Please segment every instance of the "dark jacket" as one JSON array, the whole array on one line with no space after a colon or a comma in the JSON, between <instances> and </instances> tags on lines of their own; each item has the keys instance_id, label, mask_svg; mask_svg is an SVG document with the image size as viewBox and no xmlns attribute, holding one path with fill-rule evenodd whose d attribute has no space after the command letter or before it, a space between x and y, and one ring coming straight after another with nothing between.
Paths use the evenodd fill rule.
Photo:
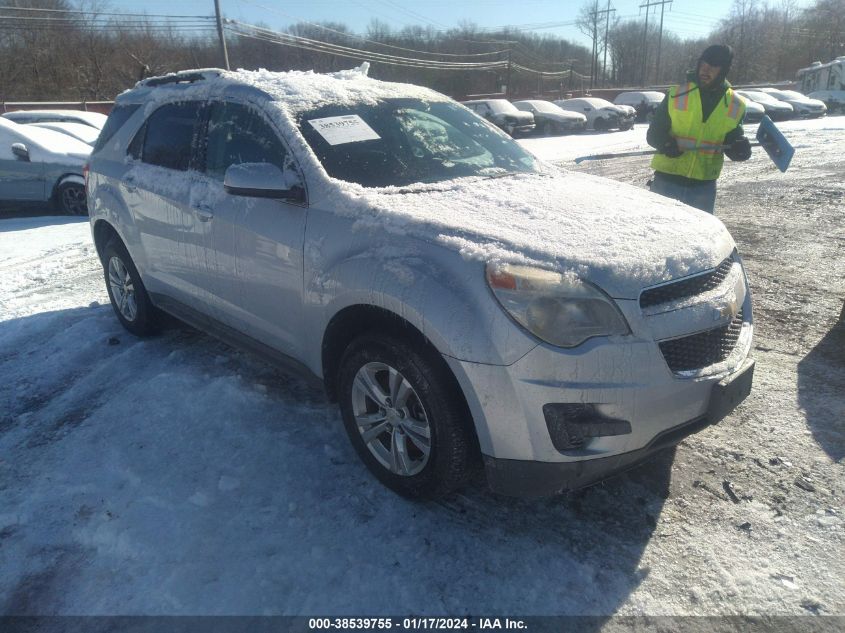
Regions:
<instances>
[{"instance_id":1,"label":"dark jacket","mask_svg":"<svg viewBox=\"0 0 845 633\"><path fill-rule=\"evenodd\" d=\"M647 144L660 151L671 138L671 121L668 110L668 92L667 95L655 111L653 119L647 131ZM689 72L686 80L694 84L692 91L700 93L703 118L704 122L711 115L719 101L724 98L729 85L724 79L719 86L710 90L700 90L696 80L696 72ZM744 133L741 120L736 128L726 135L724 142L727 146L744 137ZM686 178L682 176L667 174L672 179L685 184L699 184L703 181ZM725 155L734 160L730 150L725 150Z\"/></svg>"}]
</instances>

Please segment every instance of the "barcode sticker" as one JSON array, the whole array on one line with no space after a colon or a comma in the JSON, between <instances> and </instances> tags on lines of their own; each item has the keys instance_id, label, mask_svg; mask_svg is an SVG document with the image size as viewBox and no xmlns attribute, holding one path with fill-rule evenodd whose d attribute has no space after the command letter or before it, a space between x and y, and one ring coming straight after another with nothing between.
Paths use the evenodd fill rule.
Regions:
<instances>
[{"instance_id":1,"label":"barcode sticker","mask_svg":"<svg viewBox=\"0 0 845 633\"><path fill-rule=\"evenodd\" d=\"M338 145L348 143L379 139L379 135L358 115L345 115L311 120L307 122L331 145Z\"/></svg>"}]
</instances>

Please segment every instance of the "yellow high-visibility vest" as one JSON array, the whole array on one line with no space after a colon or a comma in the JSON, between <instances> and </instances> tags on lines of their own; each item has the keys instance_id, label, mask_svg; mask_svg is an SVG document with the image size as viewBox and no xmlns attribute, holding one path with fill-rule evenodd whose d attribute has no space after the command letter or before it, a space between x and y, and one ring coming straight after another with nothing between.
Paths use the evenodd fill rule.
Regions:
<instances>
[{"instance_id":1,"label":"yellow high-visibility vest","mask_svg":"<svg viewBox=\"0 0 845 633\"><path fill-rule=\"evenodd\" d=\"M676 139L679 147L685 153L677 158L671 158L663 154L656 154L650 164L655 171L678 175L697 180L716 180L720 174L724 160L723 154L720 147L723 143L726 135L738 126L745 112L745 102L729 87L706 121L702 121L702 108L700 92L695 83L690 82L670 88L668 98L668 111L671 122L671 133Z\"/></svg>"}]
</instances>

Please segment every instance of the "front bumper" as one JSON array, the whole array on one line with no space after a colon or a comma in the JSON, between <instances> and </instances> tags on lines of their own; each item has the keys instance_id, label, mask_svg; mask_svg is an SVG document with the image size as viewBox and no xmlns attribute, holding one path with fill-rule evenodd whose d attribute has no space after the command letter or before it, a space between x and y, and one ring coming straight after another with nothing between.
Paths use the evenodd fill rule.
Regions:
<instances>
[{"instance_id":1,"label":"front bumper","mask_svg":"<svg viewBox=\"0 0 845 633\"><path fill-rule=\"evenodd\" d=\"M753 377L754 360L747 360L738 371L714 385L707 413L692 420L661 432L643 448L607 457L569 462L545 462L501 459L483 455L486 475L489 487L494 491L504 495L529 498L549 496L585 487L620 474L646 461L656 453L677 444L690 435L720 421L749 394ZM723 385L732 390L728 398L715 392Z\"/></svg>"},{"instance_id":2,"label":"front bumper","mask_svg":"<svg viewBox=\"0 0 845 633\"><path fill-rule=\"evenodd\" d=\"M716 295L707 295L707 300L667 308L641 308L638 300L615 300L631 328L630 336L593 338L570 350L541 343L510 366L489 365L447 358L471 409L491 488L507 494L543 495L588 485L629 467L669 443L667 437L682 439L686 428L691 432L726 415L715 408L715 386L754 367L749 355L753 335L751 300L741 269L736 264ZM682 341L682 349L700 334L711 332L726 300L742 312L729 323L742 322L738 337L725 361L689 370L675 362L673 372L664 342ZM589 412L590 419L548 417L546 404L557 410L581 409ZM577 428L585 430L578 442L564 441L561 434L578 436Z\"/></svg>"}]
</instances>

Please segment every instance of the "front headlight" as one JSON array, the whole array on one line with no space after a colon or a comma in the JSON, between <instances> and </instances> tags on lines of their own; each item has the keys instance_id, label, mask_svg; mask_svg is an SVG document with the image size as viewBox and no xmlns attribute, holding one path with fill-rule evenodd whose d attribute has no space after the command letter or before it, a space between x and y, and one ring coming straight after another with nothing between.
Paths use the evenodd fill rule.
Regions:
<instances>
[{"instance_id":1,"label":"front headlight","mask_svg":"<svg viewBox=\"0 0 845 633\"><path fill-rule=\"evenodd\" d=\"M629 334L630 330L623 316L613 301L598 288L574 275L567 275L527 266L487 264L486 273L487 282L493 293L508 314L535 336L553 345L561 347L575 347L591 337Z\"/></svg>"}]
</instances>

